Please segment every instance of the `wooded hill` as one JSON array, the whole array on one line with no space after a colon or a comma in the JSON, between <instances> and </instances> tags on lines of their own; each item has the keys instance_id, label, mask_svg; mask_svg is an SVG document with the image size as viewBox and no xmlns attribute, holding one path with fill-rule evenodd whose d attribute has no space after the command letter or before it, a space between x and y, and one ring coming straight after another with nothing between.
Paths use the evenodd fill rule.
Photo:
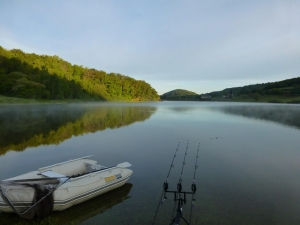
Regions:
<instances>
[{"instance_id":1,"label":"wooded hill","mask_svg":"<svg viewBox=\"0 0 300 225\"><path fill-rule=\"evenodd\" d=\"M284 96L288 98L292 98L295 97L300 96L300 77L296 78L288 79L282 81L272 82L252 85L248 85L243 87L240 87L228 88L221 91L217 91L209 93L208 93L212 98L216 98L227 97L227 96L236 98L237 97L245 97L252 98L256 101L263 97L273 96L277 96L281 97Z\"/></svg>"},{"instance_id":2,"label":"wooded hill","mask_svg":"<svg viewBox=\"0 0 300 225\"><path fill-rule=\"evenodd\" d=\"M134 79L130 77L117 73L109 73L72 64L56 56L38 55L33 53L29 54L17 49L7 50L0 46L0 95L25 98L38 99L49 99L53 100L68 99L97 100L112 101L112 100L135 101L160 100L159 96L156 91L149 84L144 81Z\"/></svg>"},{"instance_id":3,"label":"wooded hill","mask_svg":"<svg viewBox=\"0 0 300 225\"><path fill-rule=\"evenodd\" d=\"M197 93L182 89L178 89L165 93L164 94L160 96L161 100L196 100L194 99L198 96Z\"/></svg>"},{"instance_id":4,"label":"wooded hill","mask_svg":"<svg viewBox=\"0 0 300 225\"><path fill-rule=\"evenodd\" d=\"M221 91L217 91L199 95L193 92L188 91L179 89L171 91L161 95L161 100L174 100L197 101L212 101L210 100L227 101L229 100L234 101L252 101L275 102L300 103L300 77L294 78L276 82L272 82L245 86L239 87L228 88Z\"/></svg>"}]
</instances>

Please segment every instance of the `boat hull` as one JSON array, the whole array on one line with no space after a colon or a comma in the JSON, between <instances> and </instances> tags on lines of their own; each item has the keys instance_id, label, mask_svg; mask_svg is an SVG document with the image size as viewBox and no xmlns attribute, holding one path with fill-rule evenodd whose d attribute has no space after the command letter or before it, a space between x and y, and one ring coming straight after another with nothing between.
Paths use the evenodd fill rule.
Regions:
<instances>
[{"instance_id":1,"label":"boat hull","mask_svg":"<svg viewBox=\"0 0 300 225\"><path fill-rule=\"evenodd\" d=\"M104 185L103 178L98 180L98 181L93 184L87 185L90 186L85 188L90 190L83 192L82 192L79 187L69 186L65 187L63 186L54 192L54 203L53 210L56 211L61 211L66 209L74 205L81 203L97 196L105 193L120 187L126 183L130 177L130 175L122 179L116 180L115 182L105 183ZM69 198L63 198L63 201L61 196L69 196Z\"/></svg>"}]
</instances>

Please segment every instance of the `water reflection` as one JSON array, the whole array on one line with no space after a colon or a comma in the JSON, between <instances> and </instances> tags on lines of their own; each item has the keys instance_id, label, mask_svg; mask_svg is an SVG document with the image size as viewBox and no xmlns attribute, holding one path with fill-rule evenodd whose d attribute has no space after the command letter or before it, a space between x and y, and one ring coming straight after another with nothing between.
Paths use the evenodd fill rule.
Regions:
<instances>
[{"instance_id":1,"label":"water reflection","mask_svg":"<svg viewBox=\"0 0 300 225\"><path fill-rule=\"evenodd\" d=\"M180 141L180 148L171 173L169 189L175 189L180 173L185 150L185 143L190 140L186 164L184 170L184 190L189 190L192 182L196 151L199 142L201 143L198 161L198 168L196 176L197 188L197 195L193 215L194 220L192 224L209 224L213 225L226 224L264 225L283 224L300 224L299 210L300 206L300 171L299 130L290 127L299 127L299 106L293 105L283 105L232 103L179 102L161 102L157 103L142 103L137 105L147 115L152 118L136 126L129 126L118 129L88 134L83 137L73 138L63 144L56 146L39 147L33 150L16 153L12 152L0 156L0 175L3 179L18 175L48 165L87 155L94 155L100 164L111 165L125 161L131 162L134 173L130 180L134 186L130 193L132 197L127 201L117 205L103 213L86 220L81 224L151 224L159 199L162 189L162 185L178 142ZM171 195L163 204L157 225L170 223L174 203ZM84 114L88 115L88 109L71 109L66 110L79 114L80 119ZM63 117L64 111L58 107L56 115ZM184 216L189 215L189 205L185 205L184 210ZM65 112L70 122L74 115L69 112ZM55 120L50 113L46 113L49 119ZM111 116L105 114L108 122ZM104 147L99 151L99 143ZM0 225L4 218L0 216ZM110 113L117 113L114 109Z\"/></svg>"},{"instance_id":2,"label":"water reflection","mask_svg":"<svg viewBox=\"0 0 300 225\"><path fill-rule=\"evenodd\" d=\"M180 112L178 113L183 112L187 112L197 110L197 108L195 107L172 107L169 109L175 112Z\"/></svg>"},{"instance_id":3,"label":"water reflection","mask_svg":"<svg viewBox=\"0 0 300 225\"><path fill-rule=\"evenodd\" d=\"M66 225L71 224L73 225L80 224L84 221L97 215L102 213L120 203L131 197L128 196L128 195L133 185L129 183L127 183L121 187L107 193L99 196L80 204L74 206L66 210L52 213L51 215L46 218L42 219L35 218L32 220L26 220L20 217L13 213L1 213L0 218L1 224L6 225L14 224L17 225L24 225L28 224L32 225L39 224L47 224L51 225L62 224ZM97 224L96 220L93 224Z\"/></svg>"},{"instance_id":4,"label":"water reflection","mask_svg":"<svg viewBox=\"0 0 300 225\"><path fill-rule=\"evenodd\" d=\"M231 106L223 106L215 108L210 108L215 110L217 109L224 113L229 114L237 115L249 118L257 119L274 122L294 127L300 129L300 107L291 105L279 105L275 106L271 105L233 105Z\"/></svg>"},{"instance_id":5,"label":"water reflection","mask_svg":"<svg viewBox=\"0 0 300 225\"><path fill-rule=\"evenodd\" d=\"M75 105L61 104L57 105L23 106L5 106L0 108L0 156L10 150L14 150L21 151L29 147L34 147L42 145L54 144L58 144L69 138L87 133L94 132L107 129L107 128L114 129L129 125L139 121L144 121L149 118L156 111L156 107L146 106L125 106L119 105L115 106L109 105L98 106L92 105Z\"/></svg>"}]
</instances>

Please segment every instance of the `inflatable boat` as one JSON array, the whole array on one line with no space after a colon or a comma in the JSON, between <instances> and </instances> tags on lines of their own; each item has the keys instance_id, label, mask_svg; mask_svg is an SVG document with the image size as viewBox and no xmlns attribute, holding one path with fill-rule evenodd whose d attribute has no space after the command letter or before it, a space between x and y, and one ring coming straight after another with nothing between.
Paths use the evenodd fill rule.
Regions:
<instances>
[{"instance_id":1,"label":"inflatable boat","mask_svg":"<svg viewBox=\"0 0 300 225\"><path fill-rule=\"evenodd\" d=\"M35 216L40 217L44 217L53 211L60 211L117 188L125 184L133 173L133 171L127 168L132 165L127 162L121 163L115 166L109 167L98 165L96 161L90 159L91 155L81 158L68 161L45 167L39 169L19 176L0 181L0 211L9 213L14 212L25 218L30 219Z\"/></svg>"}]
</instances>

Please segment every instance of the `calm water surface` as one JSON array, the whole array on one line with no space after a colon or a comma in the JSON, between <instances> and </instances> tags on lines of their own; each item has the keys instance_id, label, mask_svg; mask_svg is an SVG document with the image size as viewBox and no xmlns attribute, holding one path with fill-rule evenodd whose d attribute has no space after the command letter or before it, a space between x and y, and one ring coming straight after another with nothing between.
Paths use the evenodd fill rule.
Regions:
<instances>
[{"instance_id":1,"label":"calm water surface","mask_svg":"<svg viewBox=\"0 0 300 225\"><path fill-rule=\"evenodd\" d=\"M184 152L189 141L185 166L183 173L183 189L189 191L192 183L197 147L200 142L197 175L196 173L197 193L196 202L193 211L193 224L225 225L234 224L272 225L277 224L300 224L300 105L189 102L159 102L128 104L121 103L26 106L0 106L0 180L28 172L45 166L92 154L99 164L110 166L126 161L132 164L133 175L125 186L64 211L56 212L44 219L24 220L13 214L0 213L0 224L151 224L170 165L174 153L179 142L179 150L169 180L169 188L175 190L182 167ZM169 195L167 200L161 205L155 224L168 224L172 218L173 196ZM188 197L188 204L183 208L184 216L189 219L190 201Z\"/></svg>"}]
</instances>

